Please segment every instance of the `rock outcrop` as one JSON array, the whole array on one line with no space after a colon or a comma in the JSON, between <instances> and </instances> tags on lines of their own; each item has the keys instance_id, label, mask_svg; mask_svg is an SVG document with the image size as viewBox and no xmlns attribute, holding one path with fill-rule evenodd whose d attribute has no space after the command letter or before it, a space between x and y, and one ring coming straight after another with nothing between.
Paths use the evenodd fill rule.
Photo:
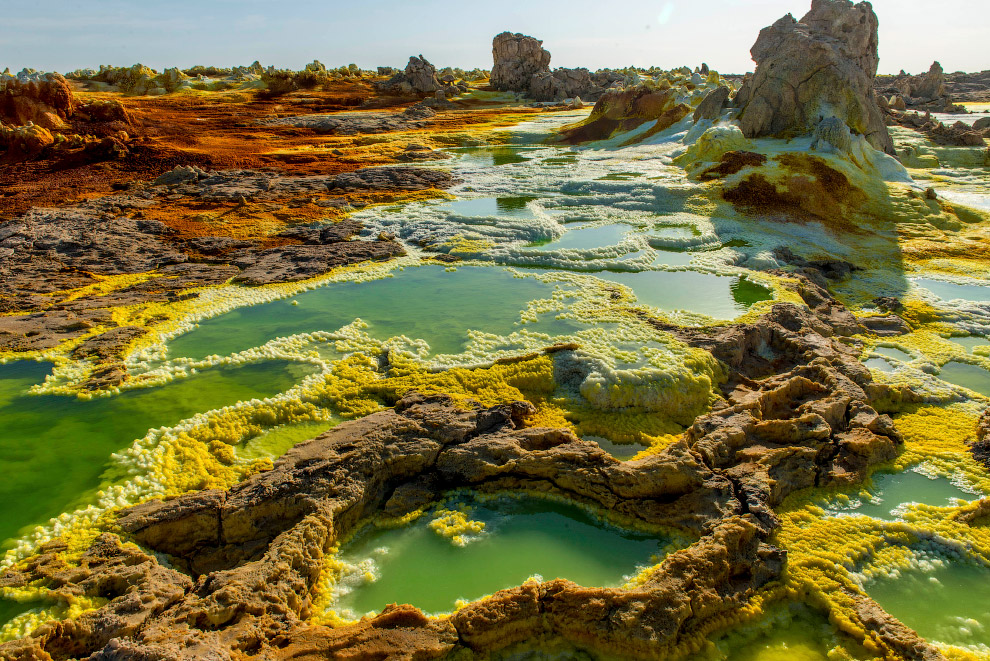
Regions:
<instances>
[{"instance_id":1,"label":"rock outcrop","mask_svg":"<svg viewBox=\"0 0 990 661\"><path fill-rule=\"evenodd\" d=\"M868 2L853 3L849 0L813 0L812 9L798 22L789 14L762 30L750 53L757 65L754 75L744 83L736 97L742 131L747 137L809 135L823 119L835 117L847 124L852 131L862 135L876 148L891 154L895 151L873 91L873 83L878 63L878 20Z\"/></svg>"},{"instance_id":2,"label":"rock outcrop","mask_svg":"<svg viewBox=\"0 0 990 661\"><path fill-rule=\"evenodd\" d=\"M495 90L529 93L532 78L536 74L549 72L550 52L541 47L543 42L532 37L517 33L503 32L493 38L493 65L490 77L490 84Z\"/></svg>"},{"instance_id":3,"label":"rock outcrop","mask_svg":"<svg viewBox=\"0 0 990 661\"><path fill-rule=\"evenodd\" d=\"M629 131L649 122L655 122L651 128L631 140L643 140L668 128L690 114L691 108L686 104L677 102L676 93L671 89L658 90L641 85L633 88L608 90L597 102L588 118L560 130L558 139L566 143L575 144L608 138L615 133Z\"/></svg>"},{"instance_id":4,"label":"rock outcrop","mask_svg":"<svg viewBox=\"0 0 990 661\"><path fill-rule=\"evenodd\" d=\"M65 120L73 115L78 103L65 78L55 72L42 75L37 81L23 83L16 79L0 81L0 120L18 126L33 124L49 130L61 130L69 127Z\"/></svg>"},{"instance_id":5,"label":"rock outcrop","mask_svg":"<svg viewBox=\"0 0 990 661\"><path fill-rule=\"evenodd\" d=\"M724 389L725 399L660 454L623 463L567 430L525 427L535 408L527 402L465 408L446 396L408 393L393 408L337 427L288 451L271 470L252 477L228 491L207 490L164 501L151 501L121 512L117 527L145 547L168 555L175 570L108 535L98 538L75 567L67 564L57 541L0 577L0 586L13 588L44 584L53 595L103 597L107 604L74 620L44 624L26 638L0 646L0 659L27 658L162 659L227 658L245 654L275 659L333 658L345 650L350 658L433 659L456 653L479 657L526 641L564 639L590 651L634 659L680 654L702 642L712 627L725 626L762 587L781 575L786 557L767 541L779 525L772 508L793 491L812 485L844 485L862 479L873 465L890 459L900 442L889 418L872 408L871 400L891 398L891 389L874 384L855 352L836 338L859 330L854 318L822 290L808 282L800 291L810 309L783 302L754 324L711 330L675 329L686 342L709 349L729 366L733 376ZM499 592L436 621L409 606L389 606L377 617L333 629L306 623L327 556L336 543L377 511L394 517L431 504L454 488L484 492L525 491L543 493L605 510L647 526L679 530L697 541L671 554L636 588L586 588L564 580L533 582ZM883 654L913 653L939 659L936 651L861 595L854 623L868 631Z\"/></svg>"},{"instance_id":6,"label":"rock outcrop","mask_svg":"<svg viewBox=\"0 0 990 661\"><path fill-rule=\"evenodd\" d=\"M954 105L947 87L947 78L939 62L935 61L931 66L928 72L915 76L903 74L893 77L885 76L876 80L877 93L885 98L888 105L897 110L911 109L936 112L966 112L963 107Z\"/></svg>"},{"instance_id":7,"label":"rock outcrop","mask_svg":"<svg viewBox=\"0 0 990 661\"><path fill-rule=\"evenodd\" d=\"M436 68L421 55L410 57L405 69L401 72L394 75L387 81L380 86L383 91L404 94L431 94L443 88L438 78Z\"/></svg>"}]
</instances>

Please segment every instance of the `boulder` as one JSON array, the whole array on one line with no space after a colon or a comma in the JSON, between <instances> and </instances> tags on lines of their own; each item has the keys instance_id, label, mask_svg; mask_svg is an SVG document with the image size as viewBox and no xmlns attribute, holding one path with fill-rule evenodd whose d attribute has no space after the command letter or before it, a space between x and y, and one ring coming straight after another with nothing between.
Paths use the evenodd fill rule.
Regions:
<instances>
[{"instance_id":1,"label":"boulder","mask_svg":"<svg viewBox=\"0 0 990 661\"><path fill-rule=\"evenodd\" d=\"M855 132L863 135L876 148L892 154L895 150L873 91L873 85L878 63L878 20L869 2L853 3L849 0L813 0L811 9L799 22L789 14L762 30L751 52L757 67L752 79L745 82L736 97L743 133L748 137L778 136L783 137L812 133L823 119L836 116Z\"/></svg>"},{"instance_id":2,"label":"boulder","mask_svg":"<svg viewBox=\"0 0 990 661\"><path fill-rule=\"evenodd\" d=\"M438 78L436 68L421 55L410 57L405 69L401 72L394 75L387 81L379 86L385 91L403 94L433 94L440 90L444 87Z\"/></svg>"},{"instance_id":3,"label":"boulder","mask_svg":"<svg viewBox=\"0 0 990 661\"><path fill-rule=\"evenodd\" d=\"M927 100L933 100L942 98L947 96L944 72L939 62L935 61L931 66L927 73L917 77L915 81L912 81L911 90L911 96Z\"/></svg>"},{"instance_id":4,"label":"boulder","mask_svg":"<svg viewBox=\"0 0 990 661\"><path fill-rule=\"evenodd\" d=\"M719 86L705 97L696 109L693 116L694 121L697 122L703 119L714 120L718 118L729 97L730 89L725 86Z\"/></svg>"},{"instance_id":5,"label":"boulder","mask_svg":"<svg viewBox=\"0 0 990 661\"><path fill-rule=\"evenodd\" d=\"M528 93L534 74L549 73L550 53L541 47L543 42L532 37L516 33L504 32L493 38L493 58L494 62L490 78L490 84L495 90Z\"/></svg>"}]
</instances>

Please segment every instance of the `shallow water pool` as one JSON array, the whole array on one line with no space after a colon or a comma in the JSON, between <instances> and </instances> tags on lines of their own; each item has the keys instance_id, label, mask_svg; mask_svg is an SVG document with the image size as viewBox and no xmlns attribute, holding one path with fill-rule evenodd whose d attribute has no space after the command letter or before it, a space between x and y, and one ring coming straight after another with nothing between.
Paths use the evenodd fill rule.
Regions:
<instances>
[{"instance_id":1,"label":"shallow water pool","mask_svg":"<svg viewBox=\"0 0 990 661\"><path fill-rule=\"evenodd\" d=\"M979 393L990 398L990 372L975 365L955 361L951 361L942 367L938 377L943 380Z\"/></svg>"},{"instance_id":2,"label":"shallow water pool","mask_svg":"<svg viewBox=\"0 0 990 661\"><path fill-rule=\"evenodd\" d=\"M943 507L958 504L959 500L970 501L979 497L961 489L944 477L932 479L911 469L897 473L875 473L868 489L873 499L862 498L852 501L847 505L839 508L839 511L868 516L887 521L892 521L898 518L900 508L911 503L921 503L926 505Z\"/></svg>"},{"instance_id":3,"label":"shallow water pool","mask_svg":"<svg viewBox=\"0 0 990 661\"><path fill-rule=\"evenodd\" d=\"M939 566L901 570L897 576L879 578L865 585L867 593L888 612L928 640L957 645L990 645L990 569L961 561L944 561Z\"/></svg>"},{"instance_id":4,"label":"shallow water pool","mask_svg":"<svg viewBox=\"0 0 990 661\"><path fill-rule=\"evenodd\" d=\"M461 548L429 528L430 514L405 527L394 529L369 528L360 533L342 549L340 559L366 570L370 566L378 580L360 583L336 601L334 609L358 615L383 608L390 603L410 603L429 613L451 612L459 599L474 600L504 588L517 586L536 574L546 580L563 577L585 586L618 586L641 565L654 564L660 540L655 536L623 530L602 523L575 506L529 498L502 497L487 503L471 503L470 520L485 522L485 530Z\"/></svg>"},{"instance_id":5,"label":"shallow water pool","mask_svg":"<svg viewBox=\"0 0 990 661\"><path fill-rule=\"evenodd\" d=\"M200 358L213 354L226 355L264 344L274 338L315 331L334 331L360 318L369 324L368 333L381 340L400 335L428 341L432 354L461 353L467 344L468 330L475 329L497 334L507 334L520 327L520 314L530 300L550 297L555 287L530 277L518 278L506 269L490 267L459 267L454 272L436 264L398 270L393 277L373 281L336 283L299 294L290 300L281 300L239 309L200 323L197 328L170 342L170 355ZM545 328L553 327L553 320L548 320Z\"/></svg>"},{"instance_id":6,"label":"shallow water pool","mask_svg":"<svg viewBox=\"0 0 990 661\"><path fill-rule=\"evenodd\" d=\"M666 310L685 310L707 315L717 319L732 319L743 313L755 303L772 298L769 290L744 278L733 276L722 276L690 271L645 271L641 272L597 272L594 277L626 285L632 289L639 303Z\"/></svg>"},{"instance_id":7,"label":"shallow water pool","mask_svg":"<svg viewBox=\"0 0 990 661\"><path fill-rule=\"evenodd\" d=\"M26 526L36 525L88 501L101 485L102 476L110 465L110 454L124 448L152 428L174 424L194 414L251 399L267 397L288 389L313 370L312 366L278 361L235 367L215 367L156 388L126 391L119 395L88 400L53 395L35 396L26 393L30 386L41 382L50 370L48 363L20 362L0 366L0 455L3 459L4 477L0 485L0 541L9 540Z\"/></svg>"},{"instance_id":8,"label":"shallow water pool","mask_svg":"<svg viewBox=\"0 0 990 661\"><path fill-rule=\"evenodd\" d=\"M990 301L990 286L972 285L966 285L930 279L921 278L914 280L915 284L930 291L944 301L949 301L961 299L973 302L985 302Z\"/></svg>"},{"instance_id":9,"label":"shallow water pool","mask_svg":"<svg viewBox=\"0 0 990 661\"><path fill-rule=\"evenodd\" d=\"M561 238L539 246L539 249L546 251L572 249L590 249L601 248L616 245L623 241L626 235L631 229L630 225L622 224L611 224L613 225L584 226L569 228Z\"/></svg>"}]
</instances>

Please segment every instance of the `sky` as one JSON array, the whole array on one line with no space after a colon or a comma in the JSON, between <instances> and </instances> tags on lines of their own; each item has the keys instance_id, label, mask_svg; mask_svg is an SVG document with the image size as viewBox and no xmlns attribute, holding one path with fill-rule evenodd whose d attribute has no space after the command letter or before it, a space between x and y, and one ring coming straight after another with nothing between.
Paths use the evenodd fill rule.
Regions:
<instances>
[{"instance_id":1,"label":"sky","mask_svg":"<svg viewBox=\"0 0 990 661\"><path fill-rule=\"evenodd\" d=\"M122 66L140 62L158 70L170 67L247 65L258 59L263 65L299 69L316 58L330 67L354 63L364 68L405 65L409 56L421 54L438 67L491 68L491 37L504 30L539 37L552 55L551 67L698 66L703 62L723 73L742 73L755 68L748 53L760 30L788 12L799 18L810 8L810 0L494 0L486 3L445 0L298 0L289 3L265 0L0 0L0 67L16 72L25 67L63 72L107 64ZM880 19L880 73L923 72L937 59L947 72L990 70L990 50L985 46L990 20L990 2L983 0L874 0L873 5Z\"/></svg>"}]
</instances>

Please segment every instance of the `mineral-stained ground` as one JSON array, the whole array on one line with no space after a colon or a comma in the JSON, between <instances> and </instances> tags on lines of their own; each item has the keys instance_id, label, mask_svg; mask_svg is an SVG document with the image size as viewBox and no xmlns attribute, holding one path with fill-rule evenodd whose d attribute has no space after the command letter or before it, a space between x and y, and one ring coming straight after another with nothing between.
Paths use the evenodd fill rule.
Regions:
<instances>
[{"instance_id":1,"label":"mineral-stained ground","mask_svg":"<svg viewBox=\"0 0 990 661\"><path fill-rule=\"evenodd\" d=\"M494 37L492 71L438 70L420 55L401 70L328 69L317 61L298 72L251 67L153 70L135 67L0 77L0 451L6 476L0 487L0 659L990 659L990 156L986 74L945 74L938 62L921 75L876 76L878 21L868 3L818 0L801 20L786 16L761 32L753 48L754 75L728 77L707 69L554 70L541 40L507 32ZM622 536L657 541L643 561L618 566ZM573 510L602 535L588 543L574 518L513 529L509 520L543 522ZM473 549L490 549L472 583L454 566ZM385 594L369 613L348 605L371 587ZM601 556L600 579L582 585L570 572L589 567ZM444 545L435 558L415 549L424 537Z\"/></svg>"}]
</instances>

